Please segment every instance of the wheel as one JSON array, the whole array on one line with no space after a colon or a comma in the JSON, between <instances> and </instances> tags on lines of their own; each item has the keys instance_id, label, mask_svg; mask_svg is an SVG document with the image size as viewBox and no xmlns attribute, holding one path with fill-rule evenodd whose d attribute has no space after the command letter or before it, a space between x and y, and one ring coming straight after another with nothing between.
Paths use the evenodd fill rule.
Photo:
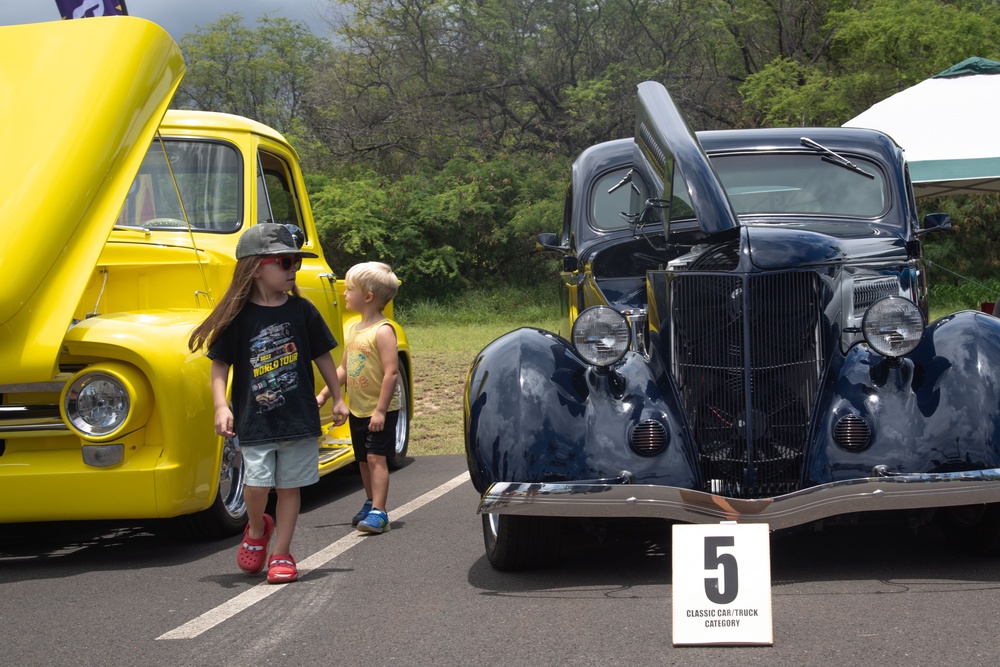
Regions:
<instances>
[{"instance_id":1,"label":"wheel","mask_svg":"<svg viewBox=\"0 0 1000 667\"><path fill-rule=\"evenodd\" d=\"M536 568L551 565L557 559L561 532L561 520L556 518L494 514L482 514L484 541L487 559L496 570L511 571Z\"/></svg>"},{"instance_id":2,"label":"wheel","mask_svg":"<svg viewBox=\"0 0 1000 667\"><path fill-rule=\"evenodd\" d=\"M244 465L243 458L237 443L232 438L224 438L217 494L212 506L203 511L180 518L183 531L188 537L199 539L217 539L241 533L246 526L246 509L244 497Z\"/></svg>"},{"instance_id":3,"label":"wheel","mask_svg":"<svg viewBox=\"0 0 1000 667\"><path fill-rule=\"evenodd\" d=\"M404 464L408 449L410 425L409 383L406 369L400 358L396 390L400 405L399 414L396 426L396 445L394 454L387 459L388 469L395 470L401 468Z\"/></svg>"},{"instance_id":4,"label":"wheel","mask_svg":"<svg viewBox=\"0 0 1000 667\"><path fill-rule=\"evenodd\" d=\"M942 520L941 527L948 539L961 549L975 554L991 556L1000 555L1000 504L986 504L952 507L938 510L939 516Z\"/></svg>"}]
</instances>

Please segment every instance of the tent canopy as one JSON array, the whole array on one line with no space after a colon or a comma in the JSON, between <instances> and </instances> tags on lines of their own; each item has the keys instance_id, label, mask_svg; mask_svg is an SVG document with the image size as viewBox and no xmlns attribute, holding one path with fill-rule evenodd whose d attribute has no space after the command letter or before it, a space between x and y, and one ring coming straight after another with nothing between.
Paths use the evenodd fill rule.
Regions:
<instances>
[{"instance_id":1,"label":"tent canopy","mask_svg":"<svg viewBox=\"0 0 1000 667\"><path fill-rule=\"evenodd\" d=\"M905 151L917 197L966 193L1000 193L1000 129L996 121L1000 108L1000 62L974 56L882 101L845 123L844 127L861 127L879 130L891 136Z\"/></svg>"}]
</instances>

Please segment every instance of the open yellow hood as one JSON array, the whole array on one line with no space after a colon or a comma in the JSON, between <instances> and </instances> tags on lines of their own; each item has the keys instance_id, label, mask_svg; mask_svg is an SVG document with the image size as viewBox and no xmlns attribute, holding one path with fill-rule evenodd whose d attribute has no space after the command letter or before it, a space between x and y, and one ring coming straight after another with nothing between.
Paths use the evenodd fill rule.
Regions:
<instances>
[{"instance_id":1,"label":"open yellow hood","mask_svg":"<svg viewBox=\"0 0 1000 667\"><path fill-rule=\"evenodd\" d=\"M183 75L184 65L180 50L167 33L157 25L136 17L101 17L0 28L0 145L4 146L0 163L0 257L4 283L0 296L0 384L47 381L56 374L58 354L73 313L145 153Z\"/></svg>"}]
</instances>

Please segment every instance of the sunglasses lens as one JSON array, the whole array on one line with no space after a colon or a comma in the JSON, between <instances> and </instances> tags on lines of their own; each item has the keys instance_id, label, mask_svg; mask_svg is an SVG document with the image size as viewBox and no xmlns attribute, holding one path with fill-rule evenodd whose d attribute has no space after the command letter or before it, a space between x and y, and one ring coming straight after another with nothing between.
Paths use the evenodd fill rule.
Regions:
<instances>
[{"instance_id":1,"label":"sunglasses lens","mask_svg":"<svg viewBox=\"0 0 1000 667\"><path fill-rule=\"evenodd\" d=\"M267 263L272 262L277 263L280 268L286 271L294 269L299 270L301 266L301 258L289 256L281 256L279 257L265 259L262 263Z\"/></svg>"}]
</instances>

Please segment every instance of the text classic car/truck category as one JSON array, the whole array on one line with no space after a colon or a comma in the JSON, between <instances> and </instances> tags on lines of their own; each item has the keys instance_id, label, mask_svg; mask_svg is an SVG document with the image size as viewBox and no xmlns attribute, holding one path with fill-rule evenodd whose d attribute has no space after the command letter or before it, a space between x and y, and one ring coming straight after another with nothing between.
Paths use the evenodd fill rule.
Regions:
<instances>
[{"instance_id":1,"label":"text classic car/truck category","mask_svg":"<svg viewBox=\"0 0 1000 667\"><path fill-rule=\"evenodd\" d=\"M304 259L295 279L302 294L316 305L338 340L344 341L344 287L324 259L295 151L277 131L251 120L226 114L166 110L185 68L178 47L160 27L137 17L109 17L0 28L0 73L6 87L0 110L6 128L7 153L24 159L4 161L0 194L5 216L0 221L8 250L17 252L0 306L0 522L180 517L191 534L218 536L241 532L245 523L242 460L237 441L215 435L208 360L202 351L190 353L186 343L194 327L204 320L231 280L237 239L250 225L271 221L290 225L302 248L318 256ZM321 475L354 461L347 425L333 428L331 412L323 412L324 433L318 441ZM394 465L406 455L411 404L410 354L406 335L398 326L401 408ZM274 409L297 378L270 368L260 378L259 409ZM74 67L80 53L87 53L87 67Z\"/></svg>"},{"instance_id":2,"label":"text classic car/truck category","mask_svg":"<svg viewBox=\"0 0 1000 667\"><path fill-rule=\"evenodd\" d=\"M635 138L594 145L575 160L562 231L539 235L539 246L563 254L560 332L521 328L486 345L468 370L465 399L466 448L472 481L479 493L486 552L494 567L513 570L553 560L560 529L571 518L649 517L691 523L764 522L775 530L879 510L912 511L921 521L936 516L951 537L984 553L1000 549L1000 318L962 311L927 324L926 276L921 256L921 234L950 226L947 216L932 214L920 224L902 150L887 136L875 131L839 127L691 132L661 84L640 84Z\"/></svg>"}]
</instances>

